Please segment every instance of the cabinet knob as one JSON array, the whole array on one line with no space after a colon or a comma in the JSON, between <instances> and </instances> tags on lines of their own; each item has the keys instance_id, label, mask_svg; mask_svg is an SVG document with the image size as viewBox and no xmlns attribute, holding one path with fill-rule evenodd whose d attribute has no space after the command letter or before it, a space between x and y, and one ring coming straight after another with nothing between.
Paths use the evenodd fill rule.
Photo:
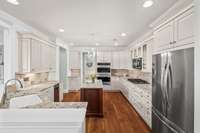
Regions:
<instances>
[{"instance_id":1,"label":"cabinet knob","mask_svg":"<svg viewBox=\"0 0 200 133\"><path fill-rule=\"evenodd\" d=\"M170 44L173 44L173 42L170 42Z\"/></svg>"},{"instance_id":2,"label":"cabinet knob","mask_svg":"<svg viewBox=\"0 0 200 133\"><path fill-rule=\"evenodd\" d=\"M175 43L176 43L176 41L172 42Z\"/></svg>"}]
</instances>

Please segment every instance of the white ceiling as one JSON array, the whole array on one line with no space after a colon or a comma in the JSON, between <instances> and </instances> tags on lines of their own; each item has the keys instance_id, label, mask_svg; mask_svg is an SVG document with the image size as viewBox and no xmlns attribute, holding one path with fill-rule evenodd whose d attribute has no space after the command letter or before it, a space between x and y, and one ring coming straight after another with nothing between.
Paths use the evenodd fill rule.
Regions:
<instances>
[{"instance_id":1,"label":"white ceiling","mask_svg":"<svg viewBox=\"0 0 200 133\"><path fill-rule=\"evenodd\" d=\"M49 35L53 36L57 36L68 42L72 42L77 45L86 46L91 45L95 45L95 42L99 42L102 46L113 46L113 39L117 37L119 44L125 46L129 44L133 41L145 31L147 30L150 23L158 17L165 11L173 5L173 4L179 0L154 0L154 5L149 8L142 8L143 0L18 0L21 5L15 6L6 2L6 0L0 0L0 9L18 18L28 24ZM121 37L119 33L124 32L129 35L126 37ZM61 28L65 29L65 33L61 33L57 30ZM94 33L94 37L91 36L91 33Z\"/></svg>"}]
</instances>

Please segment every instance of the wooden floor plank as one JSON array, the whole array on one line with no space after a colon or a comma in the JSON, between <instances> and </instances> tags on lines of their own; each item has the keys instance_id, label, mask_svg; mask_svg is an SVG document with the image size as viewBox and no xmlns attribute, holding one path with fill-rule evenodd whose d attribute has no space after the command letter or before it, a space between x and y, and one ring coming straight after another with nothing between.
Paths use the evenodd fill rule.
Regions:
<instances>
[{"instance_id":1,"label":"wooden floor plank","mask_svg":"<svg viewBox=\"0 0 200 133\"><path fill-rule=\"evenodd\" d=\"M104 117L102 118L96 118L90 117L86 119L86 125L87 133L149 133L151 132L140 117L136 112L134 109L120 92L104 92L103 100L104 112ZM80 101L80 92L71 92L69 93L64 95L64 102L76 102Z\"/></svg>"}]
</instances>

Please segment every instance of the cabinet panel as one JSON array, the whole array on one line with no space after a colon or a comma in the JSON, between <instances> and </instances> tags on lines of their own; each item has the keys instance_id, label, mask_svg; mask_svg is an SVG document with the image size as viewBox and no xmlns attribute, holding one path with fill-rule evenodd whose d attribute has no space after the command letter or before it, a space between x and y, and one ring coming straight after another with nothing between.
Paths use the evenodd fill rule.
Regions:
<instances>
[{"instance_id":1,"label":"cabinet panel","mask_svg":"<svg viewBox=\"0 0 200 133\"><path fill-rule=\"evenodd\" d=\"M30 68L31 66L31 71L39 71L41 68L41 46L40 42L35 40L31 40L31 64Z\"/></svg>"},{"instance_id":2,"label":"cabinet panel","mask_svg":"<svg viewBox=\"0 0 200 133\"><path fill-rule=\"evenodd\" d=\"M120 67L120 57L119 52L113 52L112 55L112 69L119 69Z\"/></svg>"},{"instance_id":3,"label":"cabinet panel","mask_svg":"<svg viewBox=\"0 0 200 133\"><path fill-rule=\"evenodd\" d=\"M111 62L111 52L103 52L103 62Z\"/></svg>"},{"instance_id":4,"label":"cabinet panel","mask_svg":"<svg viewBox=\"0 0 200 133\"><path fill-rule=\"evenodd\" d=\"M164 50L165 49L170 48L173 42L173 35L174 37L173 32L173 22L171 22L161 27L154 32L155 41L156 47L155 49L156 51L160 50Z\"/></svg>"},{"instance_id":5,"label":"cabinet panel","mask_svg":"<svg viewBox=\"0 0 200 133\"><path fill-rule=\"evenodd\" d=\"M175 46L179 46L189 44L194 42L194 23L195 25L194 21L195 17L194 19L194 15L192 11L193 10L191 10L180 16L175 20L175 40L174 44Z\"/></svg>"},{"instance_id":6,"label":"cabinet panel","mask_svg":"<svg viewBox=\"0 0 200 133\"><path fill-rule=\"evenodd\" d=\"M97 62L104 62L104 53L99 51L97 53Z\"/></svg>"},{"instance_id":7,"label":"cabinet panel","mask_svg":"<svg viewBox=\"0 0 200 133\"><path fill-rule=\"evenodd\" d=\"M49 55L50 49L48 45L41 45L41 66L42 70L49 70L50 66L50 61L51 59Z\"/></svg>"},{"instance_id":8,"label":"cabinet panel","mask_svg":"<svg viewBox=\"0 0 200 133\"><path fill-rule=\"evenodd\" d=\"M49 52L50 56L49 55L50 58L50 70L55 71L56 69L56 48L52 47L48 47L50 48L50 52L49 50L50 54Z\"/></svg>"},{"instance_id":9,"label":"cabinet panel","mask_svg":"<svg viewBox=\"0 0 200 133\"><path fill-rule=\"evenodd\" d=\"M27 39L22 39L21 46L20 44L21 51L20 56L21 60L20 69L22 72L29 72L30 70L30 51L31 47L30 46L31 40Z\"/></svg>"}]
</instances>

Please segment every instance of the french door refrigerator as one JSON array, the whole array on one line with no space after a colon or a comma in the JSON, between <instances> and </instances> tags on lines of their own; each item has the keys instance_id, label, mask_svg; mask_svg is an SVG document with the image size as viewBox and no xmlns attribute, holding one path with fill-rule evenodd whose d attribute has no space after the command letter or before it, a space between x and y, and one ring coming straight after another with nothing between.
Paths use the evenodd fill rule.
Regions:
<instances>
[{"instance_id":1,"label":"french door refrigerator","mask_svg":"<svg viewBox=\"0 0 200 133\"><path fill-rule=\"evenodd\" d=\"M193 126L194 128L194 48L190 48L181 50L159 54L153 56L152 84L152 102L153 106L152 113L152 133L193 133L194 131Z\"/></svg>"}]
</instances>

